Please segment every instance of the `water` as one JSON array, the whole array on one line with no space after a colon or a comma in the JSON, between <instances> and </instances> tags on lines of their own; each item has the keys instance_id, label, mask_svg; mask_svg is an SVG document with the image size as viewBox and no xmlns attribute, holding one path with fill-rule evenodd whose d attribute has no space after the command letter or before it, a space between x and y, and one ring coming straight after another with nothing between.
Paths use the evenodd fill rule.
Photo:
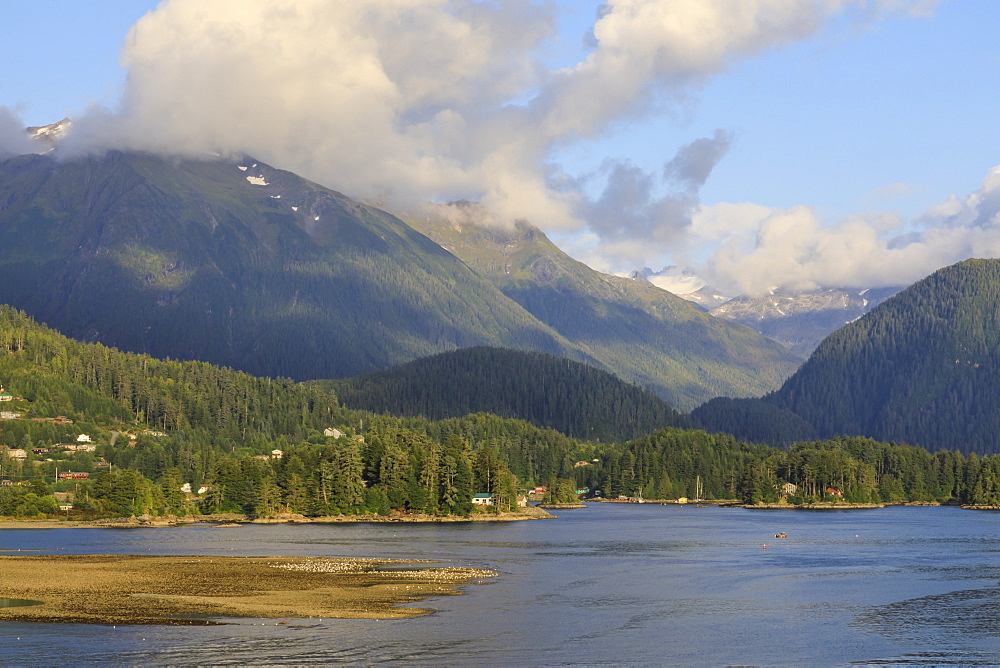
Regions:
<instances>
[{"instance_id":1,"label":"water","mask_svg":"<svg viewBox=\"0 0 1000 668\"><path fill-rule=\"evenodd\" d=\"M417 665L648 665L681 666L770 665L1000 665L1000 544L995 537L1000 515L952 508L894 508L833 512L765 511L649 505L594 504L585 510L558 511L558 520L505 523L308 525L248 525L238 528L0 530L0 549L67 553L432 558L449 565L491 568L501 576L462 588L466 595L432 598L415 605L437 609L432 615L406 620L239 620L217 627L125 627L0 623L0 664L54 665L100 663L136 665L325 665L339 663Z\"/></svg>"}]
</instances>

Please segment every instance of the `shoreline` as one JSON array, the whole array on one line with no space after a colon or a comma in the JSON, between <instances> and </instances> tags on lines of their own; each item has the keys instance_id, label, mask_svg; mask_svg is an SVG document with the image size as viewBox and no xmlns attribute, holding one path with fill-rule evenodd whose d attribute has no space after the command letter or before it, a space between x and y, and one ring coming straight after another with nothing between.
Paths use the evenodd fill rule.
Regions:
<instances>
[{"instance_id":1,"label":"shoreline","mask_svg":"<svg viewBox=\"0 0 1000 668\"><path fill-rule=\"evenodd\" d=\"M205 525L218 528L238 527L244 524L305 524L382 523L502 522L547 519L554 519L554 516L537 507L530 506L517 513L475 513L467 517L459 516L438 516L419 514L382 516L378 515L346 515L311 517L295 514L283 514L269 517L255 518L238 514L226 514L150 517L108 518L89 520L61 519L48 518L42 519L0 517L0 529L112 528L151 528Z\"/></svg>"},{"instance_id":2,"label":"shoreline","mask_svg":"<svg viewBox=\"0 0 1000 668\"><path fill-rule=\"evenodd\" d=\"M150 624L183 625L214 625L226 623L225 618L307 619L315 618L398 619L429 614L433 609L401 606L435 596L462 594L458 586L498 575L488 570L439 566L427 561L339 558L110 555L4 556L0 556L0 598L35 601L40 604L0 608L0 621L121 625Z\"/></svg>"}]
</instances>

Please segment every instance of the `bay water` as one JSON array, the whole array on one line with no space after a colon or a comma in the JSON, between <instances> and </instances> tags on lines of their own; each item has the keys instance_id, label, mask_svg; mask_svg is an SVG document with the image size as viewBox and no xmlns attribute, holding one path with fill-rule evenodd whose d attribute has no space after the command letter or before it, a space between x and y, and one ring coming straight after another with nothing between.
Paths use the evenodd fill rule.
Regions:
<instances>
[{"instance_id":1,"label":"bay water","mask_svg":"<svg viewBox=\"0 0 1000 668\"><path fill-rule=\"evenodd\" d=\"M556 511L558 519L507 523L464 522L435 524L357 523L129 529L10 529L0 531L0 551L32 550L44 554L130 554L359 557L438 560L444 565L493 569L499 576L461 587L462 595L431 598L414 605L435 609L434 614L406 620L226 619L223 626L197 627L0 623L0 665L319 665L342 664L534 666L541 665L691 666L1000 665L1000 514L939 507L830 511L757 510L686 506L592 504L586 509Z\"/></svg>"}]
</instances>

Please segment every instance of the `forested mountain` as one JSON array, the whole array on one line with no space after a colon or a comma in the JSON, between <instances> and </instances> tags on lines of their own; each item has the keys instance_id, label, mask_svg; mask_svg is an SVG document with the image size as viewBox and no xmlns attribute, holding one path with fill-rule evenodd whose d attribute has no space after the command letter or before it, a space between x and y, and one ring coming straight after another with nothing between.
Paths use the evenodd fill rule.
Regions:
<instances>
[{"instance_id":1,"label":"forested mountain","mask_svg":"<svg viewBox=\"0 0 1000 668\"><path fill-rule=\"evenodd\" d=\"M590 441L622 441L637 437L667 426L689 426L691 421L649 391L624 382L612 374L586 365L547 354L486 347L474 347L428 357L389 369L339 381L314 381L333 390L345 407L404 416L421 416L433 420L483 413L522 419L541 427L549 427L569 436Z\"/></svg>"},{"instance_id":2,"label":"forested mountain","mask_svg":"<svg viewBox=\"0 0 1000 668\"><path fill-rule=\"evenodd\" d=\"M446 251L393 216L291 174L251 160L169 160L145 154L114 153L71 161L57 161L55 154L25 155L0 162L0 303L9 303L72 337L157 356L207 361L262 375L300 379L356 375L449 349L478 345L533 349L588 358Z\"/></svg>"},{"instance_id":3,"label":"forested mountain","mask_svg":"<svg viewBox=\"0 0 1000 668\"><path fill-rule=\"evenodd\" d=\"M749 328L713 318L688 302L648 283L597 272L560 251L538 228L522 221L512 230L495 229L471 221L478 215L476 205L454 203L423 219L407 221L456 255L533 315L587 352L596 362L623 379L650 388L674 407L685 411L715 396L757 396L778 387L802 360Z\"/></svg>"},{"instance_id":4,"label":"forested mountain","mask_svg":"<svg viewBox=\"0 0 1000 668\"><path fill-rule=\"evenodd\" d=\"M797 414L821 439L844 434L864 435L884 441L903 442L935 449L944 447L983 454L1000 452L1000 412L996 408L1000 400L1000 260L970 260L942 269L892 297L855 322L845 326L825 339L805 364L779 390L761 400L760 412L772 408ZM766 440L752 429L736 425L731 412L732 402L712 402L693 414L708 427L728 430L750 440Z\"/></svg>"},{"instance_id":5,"label":"forested mountain","mask_svg":"<svg viewBox=\"0 0 1000 668\"><path fill-rule=\"evenodd\" d=\"M0 479L15 483L0 485L0 516L59 515L52 490L74 496L73 516L234 512L268 516L288 512L310 515L377 513L469 514L472 493L491 493L497 509L513 506L518 489L543 484L560 489L588 488L605 496L631 495L771 501L787 496L791 502L842 500L857 502L949 501L1000 505L1000 456L982 459L950 451L936 452L856 438L799 443L786 450L742 443L729 436L669 428L623 443L588 443L525 422L481 413L435 421L377 415L345 409L320 388L260 378L198 362L165 361L69 340L5 306L0 311ZM87 449L79 451L80 435L86 435ZM203 494L184 494L184 484ZM70 470L71 479L51 480Z\"/></svg>"},{"instance_id":6,"label":"forested mountain","mask_svg":"<svg viewBox=\"0 0 1000 668\"><path fill-rule=\"evenodd\" d=\"M0 299L76 338L161 357L207 361L256 374L304 379L346 377L385 368L439 352L480 345L547 352L595 365L652 390L675 406L686 410L713 396L757 396L778 386L800 360L749 330L713 319L665 291L626 279L599 274L557 250L538 230L523 225L508 239L482 230L441 246L392 215L252 159L167 160L152 155L114 152L98 157L60 161L57 148L52 154L19 156L0 162ZM469 255L468 239L485 255Z\"/></svg>"}]
</instances>

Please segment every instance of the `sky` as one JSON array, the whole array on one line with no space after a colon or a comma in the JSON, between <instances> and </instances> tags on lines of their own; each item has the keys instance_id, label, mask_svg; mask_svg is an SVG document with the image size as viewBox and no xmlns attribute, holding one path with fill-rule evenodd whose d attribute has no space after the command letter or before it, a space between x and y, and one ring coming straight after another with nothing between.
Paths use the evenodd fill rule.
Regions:
<instances>
[{"instance_id":1,"label":"sky","mask_svg":"<svg viewBox=\"0 0 1000 668\"><path fill-rule=\"evenodd\" d=\"M1000 54L1000 1L983 0L360 0L338 4L321 0L89 0L9 0L0 5L4 25L0 57L0 154L38 150L24 143L22 128L70 117L74 124L58 153L63 160L115 148L187 156L245 153L396 213L422 216L427 202L480 201L479 222L503 226L523 218L543 229L561 248L598 270L624 275L642 268L656 284L681 294L707 284L730 295L820 288L904 285L967 257L1000 257Z\"/></svg>"}]
</instances>

